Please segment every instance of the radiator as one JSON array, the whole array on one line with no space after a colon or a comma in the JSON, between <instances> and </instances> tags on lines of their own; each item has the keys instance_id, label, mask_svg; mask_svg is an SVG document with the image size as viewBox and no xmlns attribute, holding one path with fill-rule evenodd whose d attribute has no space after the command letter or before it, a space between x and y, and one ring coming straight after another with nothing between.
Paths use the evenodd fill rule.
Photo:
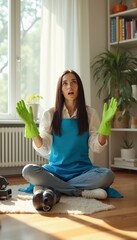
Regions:
<instances>
[{"instance_id":1,"label":"radiator","mask_svg":"<svg viewBox=\"0 0 137 240\"><path fill-rule=\"evenodd\" d=\"M24 127L0 127L0 167L17 167L23 166L29 163L43 164L47 162L47 159L46 159L42 157L33 149L32 144L32 139L26 139L24 136Z\"/></svg>"}]
</instances>

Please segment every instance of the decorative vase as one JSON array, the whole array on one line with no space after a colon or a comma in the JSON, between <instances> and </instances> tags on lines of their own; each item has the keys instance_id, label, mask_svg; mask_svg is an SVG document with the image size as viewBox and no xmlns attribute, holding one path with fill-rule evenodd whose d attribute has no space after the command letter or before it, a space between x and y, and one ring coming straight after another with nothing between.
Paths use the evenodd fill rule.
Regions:
<instances>
[{"instance_id":1,"label":"decorative vase","mask_svg":"<svg viewBox=\"0 0 137 240\"><path fill-rule=\"evenodd\" d=\"M112 13L116 13L120 12L125 11L128 9L127 5L123 4L115 4L112 8Z\"/></svg>"},{"instance_id":2,"label":"decorative vase","mask_svg":"<svg viewBox=\"0 0 137 240\"><path fill-rule=\"evenodd\" d=\"M33 114L34 120L35 121L39 120L38 119L39 105L38 103L34 103L30 104L28 104L27 103L28 109L31 105Z\"/></svg>"}]
</instances>

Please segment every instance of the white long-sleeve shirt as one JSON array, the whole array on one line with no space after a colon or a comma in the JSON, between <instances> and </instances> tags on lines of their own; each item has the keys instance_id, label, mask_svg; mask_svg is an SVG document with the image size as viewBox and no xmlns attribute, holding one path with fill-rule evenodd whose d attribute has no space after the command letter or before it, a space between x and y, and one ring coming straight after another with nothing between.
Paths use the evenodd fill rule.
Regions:
<instances>
[{"instance_id":1,"label":"white long-sleeve shirt","mask_svg":"<svg viewBox=\"0 0 137 240\"><path fill-rule=\"evenodd\" d=\"M43 138L43 145L39 148L37 148L33 141L33 146L36 151L41 155L44 157L47 157L50 153L51 148L52 144L52 139L53 141L51 130L51 124L53 117L54 112L54 108L51 108L47 111L45 111L41 119L39 127L40 136ZM89 126L89 139L88 141L89 149L94 152L100 153L103 151L107 144L107 142L103 145L100 144L98 140L98 133L97 131L99 127L100 123L99 117L97 112L95 109L88 106L86 106L88 116ZM71 117L70 116L67 109L64 104L64 107L62 113L62 118L77 118L77 109ZM68 143L63 143L66 144Z\"/></svg>"}]
</instances>

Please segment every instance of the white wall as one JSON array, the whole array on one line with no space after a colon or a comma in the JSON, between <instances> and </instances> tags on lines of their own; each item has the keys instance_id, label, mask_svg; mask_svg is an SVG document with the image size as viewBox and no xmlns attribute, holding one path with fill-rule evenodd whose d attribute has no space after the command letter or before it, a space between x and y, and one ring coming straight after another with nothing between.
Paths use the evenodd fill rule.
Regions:
<instances>
[{"instance_id":1,"label":"white wall","mask_svg":"<svg viewBox=\"0 0 137 240\"><path fill-rule=\"evenodd\" d=\"M90 54L91 62L93 61L94 57L103 51L107 48L107 0L89 0L90 6L89 10L90 20ZM103 95L101 99L100 100L97 96L97 90L98 88L93 79L92 72L91 74L91 106L95 108L98 112L100 117L101 118L103 107ZM108 147L103 153L99 154L94 154L94 163L100 166L107 167L108 165Z\"/></svg>"}]
</instances>

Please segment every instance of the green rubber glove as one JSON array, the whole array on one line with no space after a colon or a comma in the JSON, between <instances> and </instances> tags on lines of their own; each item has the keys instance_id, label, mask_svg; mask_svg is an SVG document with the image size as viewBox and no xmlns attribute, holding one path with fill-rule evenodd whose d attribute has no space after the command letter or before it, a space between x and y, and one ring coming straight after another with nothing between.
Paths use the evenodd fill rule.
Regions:
<instances>
[{"instance_id":1,"label":"green rubber glove","mask_svg":"<svg viewBox=\"0 0 137 240\"><path fill-rule=\"evenodd\" d=\"M32 108L30 105L29 110L27 109L25 104L23 100L22 100L18 102L16 106L16 110L19 116L23 121L25 124L25 137L27 138L31 138L35 137L39 135L39 132L37 127L34 121L33 116Z\"/></svg>"},{"instance_id":2,"label":"green rubber glove","mask_svg":"<svg viewBox=\"0 0 137 240\"><path fill-rule=\"evenodd\" d=\"M115 98L111 98L110 104L108 108L107 103L104 104L102 119L102 121L98 130L98 133L102 135L109 136L111 133L111 121L113 118L117 110L117 100Z\"/></svg>"}]
</instances>

